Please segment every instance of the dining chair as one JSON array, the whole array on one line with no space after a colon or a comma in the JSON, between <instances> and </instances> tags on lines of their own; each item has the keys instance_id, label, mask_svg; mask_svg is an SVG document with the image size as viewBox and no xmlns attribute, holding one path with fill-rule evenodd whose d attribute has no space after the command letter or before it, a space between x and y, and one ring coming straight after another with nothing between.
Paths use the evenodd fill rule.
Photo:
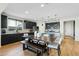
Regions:
<instances>
[{"instance_id":1,"label":"dining chair","mask_svg":"<svg viewBox=\"0 0 79 59\"><path fill-rule=\"evenodd\" d=\"M50 49L56 49L58 52L58 56L60 56L61 52L60 47L62 40L60 33L55 33L54 36L55 36L55 40L51 43L49 43L47 47L48 47L48 51ZM49 53L48 52L48 54L49 54Z\"/></svg>"}]
</instances>

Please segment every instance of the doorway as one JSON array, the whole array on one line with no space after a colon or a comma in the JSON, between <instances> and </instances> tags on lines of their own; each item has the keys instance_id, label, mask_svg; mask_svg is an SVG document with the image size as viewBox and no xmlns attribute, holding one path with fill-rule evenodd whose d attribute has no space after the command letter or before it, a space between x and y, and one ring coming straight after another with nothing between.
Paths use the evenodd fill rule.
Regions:
<instances>
[{"instance_id":1,"label":"doorway","mask_svg":"<svg viewBox=\"0 0 79 59\"><path fill-rule=\"evenodd\" d=\"M64 24L64 34L65 36L69 36L73 38L74 40L75 38L75 21L65 21Z\"/></svg>"}]
</instances>

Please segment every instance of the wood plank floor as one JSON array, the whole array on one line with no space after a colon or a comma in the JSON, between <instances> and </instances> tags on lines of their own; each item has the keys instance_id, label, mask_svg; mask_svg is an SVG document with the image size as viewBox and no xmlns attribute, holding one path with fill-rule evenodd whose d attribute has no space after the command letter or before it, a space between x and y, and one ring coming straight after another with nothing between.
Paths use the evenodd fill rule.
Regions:
<instances>
[{"instance_id":1,"label":"wood plank floor","mask_svg":"<svg viewBox=\"0 0 79 59\"><path fill-rule=\"evenodd\" d=\"M61 55L64 56L64 55L67 56L79 56L79 42L74 40L73 38L69 37L65 37L65 38L62 43L61 48Z\"/></svg>"},{"instance_id":2,"label":"wood plank floor","mask_svg":"<svg viewBox=\"0 0 79 59\"><path fill-rule=\"evenodd\" d=\"M36 56L36 54L30 51L26 50L23 51L22 46L23 45L19 42L17 42L15 43L3 46L0 48L0 56ZM79 42L74 41L71 37L65 37L65 38L62 42L61 47L60 45L61 51L61 56L79 56ZM49 55L50 56L57 56L57 51L53 49L51 49Z\"/></svg>"},{"instance_id":3,"label":"wood plank floor","mask_svg":"<svg viewBox=\"0 0 79 59\"><path fill-rule=\"evenodd\" d=\"M27 50L23 51L23 48L21 43L20 42L16 42L16 43L9 44L1 47L0 50L0 55L3 56L35 56L35 53L32 52Z\"/></svg>"},{"instance_id":4,"label":"wood plank floor","mask_svg":"<svg viewBox=\"0 0 79 59\"><path fill-rule=\"evenodd\" d=\"M65 37L65 38L62 42L61 47L60 45L61 51L61 56L79 56L79 42L76 42L73 38L69 37ZM53 49L51 49L50 54L50 56L56 56L57 54L56 53L57 51Z\"/></svg>"}]
</instances>

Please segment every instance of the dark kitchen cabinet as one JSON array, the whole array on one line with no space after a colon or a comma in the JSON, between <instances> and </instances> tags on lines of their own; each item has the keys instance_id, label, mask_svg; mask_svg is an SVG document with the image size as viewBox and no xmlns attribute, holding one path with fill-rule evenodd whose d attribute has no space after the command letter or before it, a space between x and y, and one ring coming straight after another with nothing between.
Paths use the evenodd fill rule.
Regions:
<instances>
[{"instance_id":1,"label":"dark kitchen cabinet","mask_svg":"<svg viewBox=\"0 0 79 59\"><path fill-rule=\"evenodd\" d=\"M14 34L5 34L1 35L1 45L4 45L14 43L20 41L25 40L25 38L23 38L24 33L16 33ZM28 34L31 38L34 34L35 33L28 33Z\"/></svg>"},{"instance_id":2,"label":"dark kitchen cabinet","mask_svg":"<svg viewBox=\"0 0 79 59\"><path fill-rule=\"evenodd\" d=\"M28 29L33 29L33 26L36 26L36 23L34 22L28 21L24 21L25 25L26 25L25 28Z\"/></svg>"},{"instance_id":3,"label":"dark kitchen cabinet","mask_svg":"<svg viewBox=\"0 0 79 59\"><path fill-rule=\"evenodd\" d=\"M7 16L3 15L1 15L1 28L7 28Z\"/></svg>"},{"instance_id":4,"label":"dark kitchen cabinet","mask_svg":"<svg viewBox=\"0 0 79 59\"><path fill-rule=\"evenodd\" d=\"M21 41L23 40L22 35L23 37L23 33L18 33L20 34L7 34L1 35L1 45L4 45L16 42Z\"/></svg>"}]
</instances>

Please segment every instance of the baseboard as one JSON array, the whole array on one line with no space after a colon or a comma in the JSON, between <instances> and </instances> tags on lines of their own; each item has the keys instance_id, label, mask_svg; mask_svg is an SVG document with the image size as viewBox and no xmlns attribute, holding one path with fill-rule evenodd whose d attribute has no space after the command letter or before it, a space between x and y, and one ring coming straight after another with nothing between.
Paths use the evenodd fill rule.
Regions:
<instances>
[{"instance_id":1,"label":"baseboard","mask_svg":"<svg viewBox=\"0 0 79 59\"><path fill-rule=\"evenodd\" d=\"M75 39L75 41L79 41L79 39Z\"/></svg>"},{"instance_id":2,"label":"baseboard","mask_svg":"<svg viewBox=\"0 0 79 59\"><path fill-rule=\"evenodd\" d=\"M73 36L65 35L64 38L75 38Z\"/></svg>"}]
</instances>

